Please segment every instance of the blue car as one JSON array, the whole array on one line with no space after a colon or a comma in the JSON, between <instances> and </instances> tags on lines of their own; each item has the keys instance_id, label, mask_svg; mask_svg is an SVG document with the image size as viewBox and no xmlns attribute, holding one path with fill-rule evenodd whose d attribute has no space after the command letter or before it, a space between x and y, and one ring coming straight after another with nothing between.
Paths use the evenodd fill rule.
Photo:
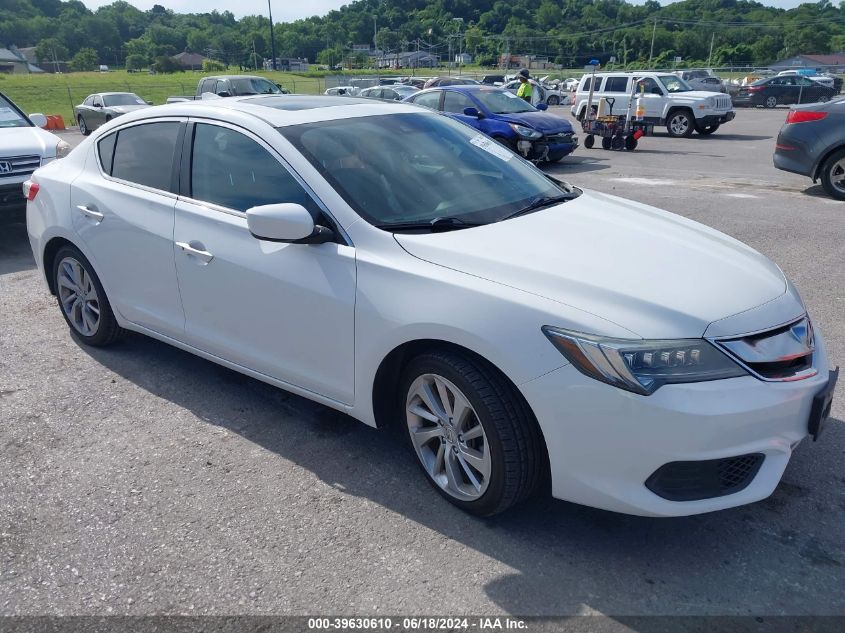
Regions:
<instances>
[{"instance_id":1,"label":"blue car","mask_svg":"<svg viewBox=\"0 0 845 633\"><path fill-rule=\"evenodd\" d=\"M481 85L455 85L424 90L408 97L404 101L436 110L476 128L480 131L516 151L529 160L556 162L574 151L578 144L578 140L569 121L546 111L544 103L534 107L514 94L503 89Z\"/></svg>"}]
</instances>

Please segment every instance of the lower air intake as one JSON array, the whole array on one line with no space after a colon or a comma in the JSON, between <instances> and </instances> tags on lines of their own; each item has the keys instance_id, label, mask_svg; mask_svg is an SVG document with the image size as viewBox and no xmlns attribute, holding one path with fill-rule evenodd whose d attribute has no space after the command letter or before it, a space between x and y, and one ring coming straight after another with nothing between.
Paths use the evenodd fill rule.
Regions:
<instances>
[{"instance_id":1,"label":"lower air intake","mask_svg":"<svg viewBox=\"0 0 845 633\"><path fill-rule=\"evenodd\" d=\"M691 501L719 497L736 493L747 487L756 475L764 460L764 454L755 453L735 457L700 461L683 461L667 463L655 471L645 482L647 488L662 498L673 501Z\"/></svg>"}]
</instances>

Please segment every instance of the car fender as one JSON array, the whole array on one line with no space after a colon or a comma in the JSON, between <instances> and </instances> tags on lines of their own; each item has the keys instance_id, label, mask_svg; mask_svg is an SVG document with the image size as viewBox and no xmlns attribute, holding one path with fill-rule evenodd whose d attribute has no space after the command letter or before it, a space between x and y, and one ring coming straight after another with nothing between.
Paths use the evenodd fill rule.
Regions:
<instances>
[{"instance_id":1,"label":"car fender","mask_svg":"<svg viewBox=\"0 0 845 633\"><path fill-rule=\"evenodd\" d=\"M821 168L830 156L837 151L845 148L845 143L840 139L826 147L823 151L819 153L819 157L814 166L812 172L812 179L814 183L817 181L820 176Z\"/></svg>"}]
</instances>

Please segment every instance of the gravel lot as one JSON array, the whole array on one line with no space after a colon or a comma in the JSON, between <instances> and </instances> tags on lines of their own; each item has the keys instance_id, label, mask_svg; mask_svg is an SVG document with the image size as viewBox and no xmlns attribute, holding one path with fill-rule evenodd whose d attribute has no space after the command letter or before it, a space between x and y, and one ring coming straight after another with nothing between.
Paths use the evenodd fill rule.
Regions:
<instances>
[{"instance_id":1,"label":"gravel lot","mask_svg":"<svg viewBox=\"0 0 845 633\"><path fill-rule=\"evenodd\" d=\"M104 351L76 345L35 271L23 225L0 228L0 614L399 614L760 614L845 614L845 424L845 385L840 385L833 421L818 443L800 445L777 492L765 502L710 515L658 520L623 516L552 500L539 501L492 521L473 519L452 508L427 486L402 443L344 416L139 335ZM549 170L583 186L654 204L725 231L772 257L796 283L826 339L833 364L845 365L845 203L833 202L808 180L776 171L771 163L774 140L786 111L745 111L710 138L642 138L638 151L626 153L582 149ZM649 244L631 244L623 262Z\"/></svg>"}]
</instances>

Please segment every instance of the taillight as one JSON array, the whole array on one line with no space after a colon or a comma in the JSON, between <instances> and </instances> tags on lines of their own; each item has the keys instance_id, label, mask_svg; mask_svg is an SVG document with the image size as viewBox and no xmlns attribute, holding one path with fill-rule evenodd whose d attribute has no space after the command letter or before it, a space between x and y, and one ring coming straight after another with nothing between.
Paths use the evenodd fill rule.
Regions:
<instances>
[{"instance_id":1,"label":"taillight","mask_svg":"<svg viewBox=\"0 0 845 633\"><path fill-rule=\"evenodd\" d=\"M764 89L764 86L750 86L748 87L747 88L748 92L756 92L760 91Z\"/></svg>"},{"instance_id":2,"label":"taillight","mask_svg":"<svg viewBox=\"0 0 845 633\"><path fill-rule=\"evenodd\" d=\"M823 119L827 116L827 112L800 110L791 110L788 114L786 120L787 124L806 122L815 121Z\"/></svg>"},{"instance_id":3,"label":"taillight","mask_svg":"<svg viewBox=\"0 0 845 633\"><path fill-rule=\"evenodd\" d=\"M39 183L28 180L23 183L23 193L28 201L32 201L35 199L40 188Z\"/></svg>"}]
</instances>

